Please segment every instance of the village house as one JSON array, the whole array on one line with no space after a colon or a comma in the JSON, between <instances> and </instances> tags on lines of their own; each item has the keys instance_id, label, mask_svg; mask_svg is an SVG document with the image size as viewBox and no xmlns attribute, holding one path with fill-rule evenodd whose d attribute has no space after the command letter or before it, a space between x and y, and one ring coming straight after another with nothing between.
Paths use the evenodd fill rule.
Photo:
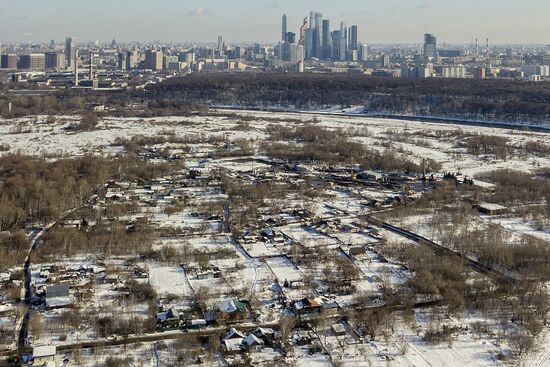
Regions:
<instances>
[{"instance_id":1,"label":"village house","mask_svg":"<svg viewBox=\"0 0 550 367\"><path fill-rule=\"evenodd\" d=\"M243 341L246 336L245 334L239 331L232 327L222 338L222 344L223 350L227 353L235 353L241 351L241 345Z\"/></svg>"},{"instance_id":2,"label":"village house","mask_svg":"<svg viewBox=\"0 0 550 367\"><path fill-rule=\"evenodd\" d=\"M180 326L181 318L180 314L175 308L170 308L169 310L162 312L157 313L157 325L163 328L174 328Z\"/></svg>"},{"instance_id":3,"label":"village house","mask_svg":"<svg viewBox=\"0 0 550 367\"><path fill-rule=\"evenodd\" d=\"M321 312L322 308L321 304L315 299L311 298L305 298L301 300L296 301L292 304L292 308L294 312L298 315L305 315L316 314Z\"/></svg>"}]
</instances>

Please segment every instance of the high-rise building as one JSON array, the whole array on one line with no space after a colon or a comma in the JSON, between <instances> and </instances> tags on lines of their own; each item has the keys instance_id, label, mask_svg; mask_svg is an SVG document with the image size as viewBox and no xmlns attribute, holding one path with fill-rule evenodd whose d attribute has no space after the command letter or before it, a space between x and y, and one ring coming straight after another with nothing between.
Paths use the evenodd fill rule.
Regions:
<instances>
[{"instance_id":1,"label":"high-rise building","mask_svg":"<svg viewBox=\"0 0 550 367\"><path fill-rule=\"evenodd\" d=\"M424 57L435 57L437 48L437 41L436 37L432 34L426 33L424 36Z\"/></svg>"},{"instance_id":2,"label":"high-rise building","mask_svg":"<svg viewBox=\"0 0 550 367\"><path fill-rule=\"evenodd\" d=\"M130 70L136 68L140 62L140 58L138 52L139 51L133 50L127 52L126 59L126 70Z\"/></svg>"},{"instance_id":3,"label":"high-rise building","mask_svg":"<svg viewBox=\"0 0 550 367\"><path fill-rule=\"evenodd\" d=\"M296 34L292 32L287 32L286 36L284 41L290 44L296 43Z\"/></svg>"},{"instance_id":4,"label":"high-rise building","mask_svg":"<svg viewBox=\"0 0 550 367\"><path fill-rule=\"evenodd\" d=\"M283 14L282 21L282 40L285 41L286 41L286 36L288 31L287 24L287 18L286 14Z\"/></svg>"},{"instance_id":5,"label":"high-rise building","mask_svg":"<svg viewBox=\"0 0 550 367\"><path fill-rule=\"evenodd\" d=\"M358 50L358 28L356 25L352 25L350 29L349 40L349 45L348 47L350 51L357 50Z\"/></svg>"},{"instance_id":6,"label":"high-rise building","mask_svg":"<svg viewBox=\"0 0 550 367\"><path fill-rule=\"evenodd\" d=\"M60 52L47 52L45 55L45 68L48 69L64 69L66 66L66 61L65 54Z\"/></svg>"},{"instance_id":7,"label":"high-rise building","mask_svg":"<svg viewBox=\"0 0 550 367\"><path fill-rule=\"evenodd\" d=\"M70 68L74 68L74 64L76 57L76 38L72 37L68 37L66 38L65 49L65 57L67 62L67 66Z\"/></svg>"},{"instance_id":8,"label":"high-rise building","mask_svg":"<svg viewBox=\"0 0 550 367\"><path fill-rule=\"evenodd\" d=\"M217 48L218 52L218 56L222 56L223 54L223 36L219 35L221 36L218 36L218 44Z\"/></svg>"},{"instance_id":9,"label":"high-rise building","mask_svg":"<svg viewBox=\"0 0 550 367\"><path fill-rule=\"evenodd\" d=\"M300 38L299 43L303 45L305 41L305 33L306 31L309 27L308 22L308 17L304 18L302 26L300 28Z\"/></svg>"},{"instance_id":10,"label":"high-rise building","mask_svg":"<svg viewBox=\"0 0 550 367\"><path fill-rule=\"evenodd\" d=\"M340 43L344 42L343 43L343 44L344 45L339 47L339 60L341 61L345 61L347 53L348 53L347 46L348 48L348 29L345 24L346 23L342 21L340 25L340 38L341 36ZM344 55L343 57L341 56Z\"/></svg>"},{"instance_id":11,"label":"high-rise building","mask_svg":"<svg viewBox=\"0 0 550 367\"><path fill-rule=\"evenodd\" d=\"M360 61L367 61L368 57L368 45L366 44L361 44L359 50L360 50L359 57Z\"/></svg>"},{"instance_id":12,"label":"high-rise building","mask_svg":"<svg viewBox=\"0 0 550 367\"><path fill-rule=\"evenodd\" d=\"M45 69L45 54L41 53L31 54L21 55L19 58L19 63L18 68L24 70L32 70L37 71Z\"/></svg>"},{"instance_id":13,"label":"high-rise building","mask_svg":"<svg viewBox=\"0 0 550 367\"><path fill-rule=\"evenodd\" d=\"M162 51L152 50L148 50L146 51L145 60L145 65L147 69L150 69L154 71L158 71L162 70L163 66L163 53Z\"/></svg>"},{"instance_id":14,"label":"high-rise building","mask_svg":"<svg viewBox=\"0 0 550 367\"><path fill-rule=\"evenodd\" d=\"M127 61L128 53L127 53L123 51L118 53L118 61L117 66L119 70L127 70L128 63Z\"/></svg>"},{"instance_id":15,"label":"high-rise building","mask_svg":"<svg viewBox=\"0 0 550 367\"><path fill-rule=\"evenodd\" d=\"M2 54L0 58L0 68L5 69L17 69L18 63L18 55L16 54Z\"/></svg>"},{"instance_id":16,"label":"high-rise building","mask_svg":"<svg viewBox=\"0 0 550 367\"><path fill-rule=\"evenodd\" d=\"M323 59L330 59L331 57L331 43L330 26L330 22L328 19L324 19L322 24L322 53Z\"/></svg>"},{"instance_id":17,"label":"high-rise building","mask_svg":"<svg viewBox=\"0 0 550 367\"><path fill-rule=\"evenodd\" d=\"M316 31L317 30L309 28L305 30L304 36L303 47L304 45L305 58L308 59L315 57L314 50L314 38Z\"/></svg>"},{"instance_id":18,"label":"high-rise building","mask_svg":"<svg viewBox=\"0 0 550 367\"><path fill-rule=\"evenodd\" d=\"M332 61L345 61L347 52L346 41L344 31L341 30L332 32Z\"/></svg>"},{"instance_id":19,"label":"high-rise building","mask_svg":"<svg viewBox=\"0 0 550 367\"><path fill-rule=\"evenodd\" d=\"M312 39L311 42L311 47L308 58L314 57L317 58L322 58L322 46L323 38L322 40L323 33L322 26L323 21L323 17L321 13L312 11L310 13L310 17L309 28L313 31L311 34Z\"/></svg>"}]
</instances>

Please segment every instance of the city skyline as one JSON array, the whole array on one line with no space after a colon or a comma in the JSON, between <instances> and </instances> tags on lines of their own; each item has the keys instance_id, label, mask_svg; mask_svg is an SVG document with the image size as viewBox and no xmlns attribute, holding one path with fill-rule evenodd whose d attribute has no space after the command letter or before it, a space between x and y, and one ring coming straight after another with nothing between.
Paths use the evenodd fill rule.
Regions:
<instances>
[{"instance_id":1,"label":"city skyline","mask_svg":"<svg viewBox=\"0 0 550 367\"><path fill-rule=\"evenodd\" d=\"M447 0L381 1L377 0L357 2L344 0L337 3L326 0L314 1L306 0L296 4L287 0L235 1L229 4L221 4L215 0L198 1L194 0L184 1L167 0L152 7L149 2L135 0L130 8L127 3L110 2L99 0L89 4L81 1L51 0L46 8L39 0L31 0L23 4L0 5L0 37L2 42L48 42L51 38L61 42L70 33L82 41L99 39L105 42L114 38L120 41L214 42L221 33L228 42L277 42L281 33L281 15L286 13L288 20L288 31L297 33L303 19L312 10L320 12L335 25L342 21L359 26L358 39L368 43L421 43L422 34L429 32L437 35L441 43L471 43L476 37L480 39L490 38L491 43L548 44L545 15L550 9L550 3L542 0L531 0L529 6L539 11L531 12L522 4L506 0L502 1L489 0L482 2L466 0L459 3Z\"/></svg>"}]
</instances>

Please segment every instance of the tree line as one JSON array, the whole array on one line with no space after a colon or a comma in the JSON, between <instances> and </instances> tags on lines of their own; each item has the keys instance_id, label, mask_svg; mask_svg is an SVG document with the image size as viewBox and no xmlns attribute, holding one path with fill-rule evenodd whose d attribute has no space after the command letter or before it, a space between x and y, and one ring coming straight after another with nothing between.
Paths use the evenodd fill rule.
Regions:
<instances>
[{"instance_id":1,"label":"tree line","mask_svg":"<svg viewBox=\"0 0 550 367\"><path fill-rule=\"evenodd\" d=\"M510 120L524 119L536 122L542 122L550 116L550 83L534 83L505 80L435 79L410 80L393 78L369 77L355 75L325 74L228 74L215 73L211 74L196 74L183 77L167 79L163 83L151 86L143 95L155 100L165 98L221 105L236 105L246 107L268 107L281 106L307 109L328 106L342 106L363 105L369 113L384 113L466 117L487 119Z\"/></svg>"}]
</instances>

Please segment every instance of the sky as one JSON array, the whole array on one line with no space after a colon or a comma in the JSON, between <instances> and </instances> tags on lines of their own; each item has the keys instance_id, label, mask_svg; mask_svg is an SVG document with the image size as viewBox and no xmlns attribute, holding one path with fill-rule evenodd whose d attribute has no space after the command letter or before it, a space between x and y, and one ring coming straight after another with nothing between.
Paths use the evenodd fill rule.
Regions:
<instances>
[{"instance_id":1,"label":"sky","mask_svg":"<svg viewBox=\"0 0 550 367\"><path fill-rule=\"evenodd\" d=\"M281 14L286 13L288 17L289 31L297 31L303 19L313 10L323 13L324 17L331 20L331 28L337 28L342 20L348 25L359 25L359 41L374 44L421 43L423 34L428 32L437 35L439 43L472 43L476 37L481 41L489 38L491 43L531 43L550 44L550 0L296 0L48 0L32 0L16 1L0 0L0 42L37 42L53 40L61 41L70 34L83 41L95 40L110 41L114 38L119 41L215 42L219 34L228 42L275 42L281 37Z\"/></svg>"}]
</instances>

